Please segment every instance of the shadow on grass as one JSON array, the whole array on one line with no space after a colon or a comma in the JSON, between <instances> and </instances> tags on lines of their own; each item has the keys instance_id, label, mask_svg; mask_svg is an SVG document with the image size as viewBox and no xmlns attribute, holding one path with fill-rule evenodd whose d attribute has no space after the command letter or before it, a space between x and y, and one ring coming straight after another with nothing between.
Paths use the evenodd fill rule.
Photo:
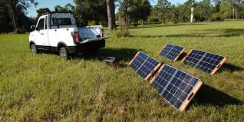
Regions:
<instances>
[{"instance_id":1,"label":"shadow on grass","mask_svg":"<svg viewBox=\"0 0 245 123\"><path fill-rule=\"evenodd\" d=\"M228 34L235 35L244 35L244 29L225 29L224 32Z\"/></svg>"},{"instance_id":2,"label":"shadow on grass","mask_svg":"<svg viewBox=\"0 0 245 123\"><path fill-rule=\"evenodd\" d=\"M166 35L166 37L234 37L239 36L244 34L244 30L242 29L215 29L217 30L213 29L211 30L194 30L197 31L205 31L201 33L194 33L184 34L180 34ZM218 33L218 34L215 32L221 32L221 34Z\"/></svg>"},{"instance_id":3,"label":"shadow on grass","mask_svg":"<svg viewBox=\"0 0 245 123\"><path fill-rule=\"evenodd\" d=\"M167 38L176 37L180 37L178 38L187 37L234 37L242 35L244 35L244 30L242 29L218 29L214 30L216 29L213 29L209 30L193 30L195 31L194 33L182 34L178 34L162 35L133 35L129 37L133 37L150 38L154 38L169 37ZM199 33L196 32L200 31L199 32ZM221 33L216 33L219 32Z\"/></svg>"},{"instance_id":4,"label":"shadow on grass","mask_svg":"<svg viewBox=\"0 0 245 123\"><path fill-rule=\"evenodd\" d=\"M222 107L228 105L242 105L243 103L242 101L231 96L214 88L204 84L200 89L196 95L193 101L191 102L196 104L199 105L207 105L220 106Z\"/></svg>"},{"instance_id":5,"label":"shadow on grass","mask_svg":"<svg viewBox=\"0 0 245 123\"><path fill-rule=\"evenodd\" d=\"M220 71L219 69L217 73L224 71L227 71L232 73L238 71L236 72L244 71L244 68L237 66L229 63L225 63L221 66Z\"/></svg>"},{"instance_id":6,"label":"shadow on grass","mask_svg":"<svg viewBox=\"0 0 245 123\"><path fill-rule=\"evenodd\" d=\"M92 60L96 60L103 61L108 57L115 57L121 61L120 65L118 66L121 68L129 66L123 63L122 64L122 60L124 62L129 62L135 55L139 50L126 48L115 49L105 48L103 49L99 49L97 53L93 52L86 52L81 55L76 55L71 58L74 59L79 59L83 58L81 59ZM141 51L143 51L142 49Z\"/></svg>"},{"instance_id":7,"label":"shadow on grass","mask_svg":"<svg viewBox=\"0 0 245 123\"><path fill-rule=\"evenodd\" d=\"M99 49L97 53L93 52L84 52L83 54L79 55L77 55L73 56L73 59L78 59L82 58L88 60L96 60L94 59L102 61L107 57L115 57L121 60L122 61L126 62L130 61L139 50L126 48L122 48L118 49L114 48L113 49L109 48L105 48L103 49ZM141 51L143 51L142 49Z\"/></svg>"},{"instance_id":8,"label":"shadow on grass","mask_svg":"<svg viewBox=\"0 0 245 123\"><path fill-rule=\"evenodd\" d=\"M165 27L180 26L187 26L191 25L189 26L201 25L205 25L207 24L193 23L185 23L181 24L158 24L146 25L142 26L130 27L130 29L146 28L152 28L161 27Z\"/></svg>"},{"instance_id":9,"label":"shadow on grass","mask_svg":"<svg viewBox=\"0 0 245 123\"><path fill-rule=\"evenodd\" d=\"M114 49L106 48L104 49L100 49L97 55L99 55L105 57L116 57L120 59L125 62L130 61L139 50L134 49L124 48L116 49L116 48ZM141 51L143 51L142 49Z\"/></svg>"},{"instance_id":10,"label":"shadow on grass","mask_svg":"<svg viewBox=\"0 0 245 123\"><path fill-rule=\"evenodd\" d=\"M183 52L179 57L177 60L177 61L181 61L187 54L186 52Z\"/></svg>"},{"instance_id":11,"label":"shadow on grass","mask_svg":"<svg viewBox=\"0 0 245 123\"><path fill-rule=\"evenodd\" d=\"M157 38L166 37L166 35L130 35L130 37L135 37L148 38L156 38L159 37Z\"/></svg>"}]
</instances>

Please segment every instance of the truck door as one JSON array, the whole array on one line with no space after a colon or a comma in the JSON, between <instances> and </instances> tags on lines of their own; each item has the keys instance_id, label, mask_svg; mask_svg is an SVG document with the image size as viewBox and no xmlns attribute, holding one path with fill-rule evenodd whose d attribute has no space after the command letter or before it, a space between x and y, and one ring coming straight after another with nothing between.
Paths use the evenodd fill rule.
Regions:
<instances>
[{"instance_id":1,"label":"truck door","mask_svg":"<svg viewBox=\"0 0 245 123\"><path fill-rule=\"evenodd\" d=\"M47 17L42 17L44 18L40 18L37 26L36 27L36 35L35 33L36 39L36 45L43 46L42 48L46 48L45 46L49 46L48 40L48 36L47 21Z\"/></svg>"}]
</instances>

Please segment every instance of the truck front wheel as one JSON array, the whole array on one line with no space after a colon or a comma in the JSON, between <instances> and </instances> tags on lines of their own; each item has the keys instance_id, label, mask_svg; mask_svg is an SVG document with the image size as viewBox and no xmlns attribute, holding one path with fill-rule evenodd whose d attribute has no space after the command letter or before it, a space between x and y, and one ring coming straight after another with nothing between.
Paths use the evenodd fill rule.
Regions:
<instances>
[{"instance_id":1,"label":"truck front wheel","mask_svg":"<svg viewBox=\"0 0 245 123\"><path fill-rule=\"evenodd\" d=\"M38 52L38 51L36 46L33 42L30 47L31 51L33 54L37 54Z\"/></svg>"},{"instance_id":2,"label":"truck front wheel","mask_svg":"<svg viewBox=\"0 0 245 123\"><path fill-rule=\"evenodd\" d=\"M66 48L67 47L61 47L59 50L59 56L60 56L66 60L69 59L69 54Z\"/></svg>"}]
</instances>

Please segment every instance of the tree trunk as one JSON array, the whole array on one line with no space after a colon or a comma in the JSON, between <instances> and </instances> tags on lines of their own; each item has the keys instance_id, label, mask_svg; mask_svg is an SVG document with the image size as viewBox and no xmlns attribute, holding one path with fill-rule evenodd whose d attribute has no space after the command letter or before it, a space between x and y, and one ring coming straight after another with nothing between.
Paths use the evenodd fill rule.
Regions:
<instances>
[{"instance_id":1,"label":"tree trunk","mask_svg":"<svg viewBox=\"0 0 245 123\"><path fill-rule=\"evenodd\" d=\"M115 9L114 0L106 0L107 4L107 8L108 22L108 26L110 31L116 29L115 18Z\"/></svg>"},{"instance_id":2,"label":"tree trunk","mask_svg":"<svg viewBox=\"0 0 245 123\"><path fill-rule=\"evenodd\" d=\"M236 19L238 19L238 10L236 8Z\"/></svg>"},{"instance_id":3,"label":"tree trunk","mask_svg":"<svg viewBox=\"0 0 245 123\"><path fill-rule=\"evenodd\" d=\"M191 6L191 13L190 22L192 23L194 19L194 1L192 1Z\"/></svg>"},{"instance_id":4,"label":"tree trunk","mask_svg":"<svg viewBox=\"0 0 245 123\"><path fill-rule=\"evenodd\" d=\"M17 30L17 26L15 16L15 14L12 10L11 15L12 13L12 18L14 27L14 31L16 34Z\"/></svg>"},{"instance_id":5,"label":"tree trunk","mask_svg":"<svg viewBox=\"0 0 245 123\"><path fill-rule=\"evenodd\" d=\"M9 10L12 17L13 24L14 28L14 32L18 31L17 30L17 26L15 14L14 7L11 3L11 5L9 5Z\"/></svg>"},{"instance_id":6,"label":"tree trunk","mask_svg":"<svg viewBox=\"0 0 245 123\"><path fill-rule=\"evenodd\" d=\"M230 10L229 8L228 14L226 15L228 15L228 19L230 19Z\"/></svg>"},{"instance_id":7,"label":"tree trunk","mask_svg":"<svg viewBox=\"0 0 245 123\"><path fill-rule=\"evenodd\" d=\"M233 19L235 19L235 8L234 7L232 8L233 14Z\"/></svg>"}]
</instances>

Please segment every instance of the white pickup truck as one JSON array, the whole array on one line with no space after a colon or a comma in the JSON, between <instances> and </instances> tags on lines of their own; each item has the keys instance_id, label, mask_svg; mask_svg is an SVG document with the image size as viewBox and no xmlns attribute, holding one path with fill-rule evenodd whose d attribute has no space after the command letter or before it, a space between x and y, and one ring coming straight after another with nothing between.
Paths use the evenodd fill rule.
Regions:
<instances>
[{"instance_id":1,"label":"white pickup truck","mask_svg":"<svg viewBox=\"0 0 245 123\"><path fill-rule=\"evenodd\" d=\"M66 59L68 59L72 54L76 54L80 53L84 51L96 51L100 48L105 47L105 39L109 38L105 36L103 32L103 27L100 25L91 26L83 27L77 27L75 17L70 13L50 13L40 17L37 22L36 26L32 26L31 29L32 31L29 36L29 42L30 48L33 53L37 53L41 50L44 50L53 52L57 53L62 57Z\"/></svg>"}]
</instances>

